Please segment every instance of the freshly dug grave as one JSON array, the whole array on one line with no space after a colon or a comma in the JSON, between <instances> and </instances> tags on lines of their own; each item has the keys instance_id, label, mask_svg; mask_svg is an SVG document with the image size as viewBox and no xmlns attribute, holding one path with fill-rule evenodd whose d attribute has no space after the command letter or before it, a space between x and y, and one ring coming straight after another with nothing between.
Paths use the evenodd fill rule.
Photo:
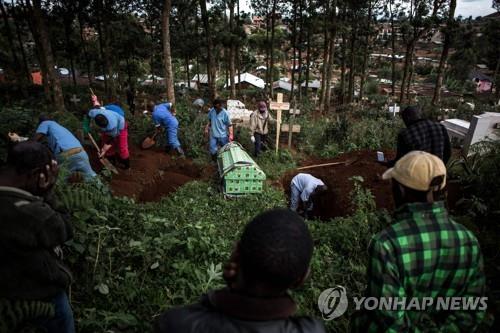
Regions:
<instances>
[{"instance_id":1,"label":"freshly dug grave","mask_svg":"<svg viewBox=\"0 0 500 333\"><path fill-rule=\"evenodd\" d=\"M328 191L321 196L315 205L313 214L320 219L325 220L340 216L345 216L352 212L352 204L350 195L354 187L353 182L350 178L354 176L360 176L364 179L363 186L369 189L373 195L378 209L384 208L390 211L394 210L394 205L392 195L391 183L381 179L382 174L388 169L376 162L376 151L356 151L341 155L332 159L326 159L308 160L303 162L301 166L306 166L326 163L346 161L352 161L351 165L338 165L321 167L303 170L295 170L288 173L282 178L282 184L288 197L290 196L290 183L293 177L299 173L308 173L322 180L328 187ZM384 151L386 158L394 158L394 152L390 151Z\"/></svg>"},{"instance_id":2,"label":"freshly dug grave","mask_svg":"<svg viewBox=\"0 0 500 333\"><path fill-rule=\"evenodd\" d=\"M143 150L133 145L130 149L130 169L126 170L118 169L120 174L114 175L110 183L111 190L115 196L126 196L135 199L140 202L146 202L157 201L173 192L179 187L188 182L199 179L207 179L216 172L214 167L213 170L201 170L193 164L191 159L170 156L157 147L149 150ZM103 169L96 156L91 156L91 160L92 166L98 170Z\"/></svg>"}]
</instances>

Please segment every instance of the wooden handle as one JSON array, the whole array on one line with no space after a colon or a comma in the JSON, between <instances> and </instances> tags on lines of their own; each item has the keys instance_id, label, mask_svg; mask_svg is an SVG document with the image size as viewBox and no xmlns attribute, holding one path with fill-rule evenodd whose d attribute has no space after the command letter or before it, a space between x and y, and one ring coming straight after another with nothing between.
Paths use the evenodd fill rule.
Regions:
<instances>
[{"instance_id":1,"label":"wooden handle","mask_svg":"<svg viewBox=\"0 0 500 333\"><path fill-rule=\"evenodd\" d=\"M92 95L95 95L91 87L89 87L89 89Z\"/></svg>"},{"instance_id":2,"label":"wooden handle","mask_svg":"<svg viewBox=\"0 0 500 333\"><path fill-rule=\"evenodd\" d=\"M346 164L347 162L348 161L345 161L341 162L335 162L322 164L307 166L298 168L295 170L303 170L315 168L327 166L331 166L335 165Z\"/></svg>"},{"instance_id":3,"label":"wooden handle","mask_svg":"<svg viewBox=\"0 0 500 333\"><path fill-rule=\"evenodd\" d=\"M100 149L97 144L93 137L89 132L88 135L91 141L99 154L100 154Z\"/></svg>"}]
</instances>

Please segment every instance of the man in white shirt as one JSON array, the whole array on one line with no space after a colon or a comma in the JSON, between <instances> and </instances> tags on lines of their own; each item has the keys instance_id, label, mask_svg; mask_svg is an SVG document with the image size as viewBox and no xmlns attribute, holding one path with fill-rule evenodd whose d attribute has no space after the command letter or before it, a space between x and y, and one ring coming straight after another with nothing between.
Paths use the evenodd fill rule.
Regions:
<instances>
[{"instance_id":1,"label":"man in white shirt","mask_svg":"<svg viewBox=\"0 0 500 333\"><path fill-rule=\"evenodd\" d=\"M313 209L313 202L316 197L321 193L325 192L327 188L323 181L309 174L303 173L299 173L292 179L291 184L291 188L290 209L293 211L297 211L301 200L303 205L304 217L306 218L310 217Z\"/></svg>"}]
</instances>

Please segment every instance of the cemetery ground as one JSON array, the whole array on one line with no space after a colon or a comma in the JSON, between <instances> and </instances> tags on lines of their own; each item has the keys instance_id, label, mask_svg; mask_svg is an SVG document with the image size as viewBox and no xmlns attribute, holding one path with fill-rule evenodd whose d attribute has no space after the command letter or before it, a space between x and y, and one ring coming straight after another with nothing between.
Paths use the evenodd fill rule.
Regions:
<instances>
[{"instance_id":1,"label":"cemetery ground","mask_svg":"<svg viewBox=\"0 0 500 333\"><path fill-rule=\"evenodd\" d=\"M209 159L203 134L206 115L192 112L189 99L177 101L181 140L188 158L170 157L163 152L161 138L157 147L141 151L139 144L153 129L150 119L139 113L134 116L127 114L130 121L131 170L112 176L102 169L101 175L109 185L113 196L90 185L57 183L57 195L61 204L72 213L75 237L68 245L65 254L75 278L71 293L78 329L82 332L149 332L154 318L167 308L197 301L201 294L211 289L223 286L222 267L244 225L254 216L265 209L286 205L291 177L298 172L296 168L327 163L351 161L349 165L337 165L303 170L324 180L330 188L316 209L315 218L307 222L316 243L311 265L312 273L305 286L292 292L299 305L299 313L321 317L316 304L320 292L335 285L345 286L350 296L361 296L366 287L367 246L371 236L389 223L393 207L390 184L379 179L385 168L376 162L376 151L383 151L388 158L394 155L396 135L403 125L400 119L387 113L383 105L350 107L328 115L317 114L311 104L300 105L301 115L293 121L301 127L300 133L294 133L291 149L286 138L281 138L279 152L275 152L274 142L269 143L270 149L254 160L268 176L263 193L228 200L220 192L216 167ZM448 199L453 217L474 231L480 240L485 256L485 267L488 279L489 312L496 313L500 292L500 268L498 264L498 215L500 199L498 169L500 158L500 144L492 143L483 145L484 154L474 159L463 159L457 151L449 166ZM25 102L19 106L1 108L0 115L2 133L8 128L23 134L31 133L38 115L36 104ZM56 119L74 132L79 131L81 109L56 115ZM344 332L349 330L351 307L346 315L327 323L330 332ZM250 154L253 150L247 128L237 127L235 138ZM430 117L437 111L423 104ZM93 150L86 146L93 157L93 165L98 168ZM486 111L487 106L478 106L475 113ZM283 123L289 123L288 115L284 114ZM276 138L273 129L269 138Z\"/></svg>"}]
</instances>

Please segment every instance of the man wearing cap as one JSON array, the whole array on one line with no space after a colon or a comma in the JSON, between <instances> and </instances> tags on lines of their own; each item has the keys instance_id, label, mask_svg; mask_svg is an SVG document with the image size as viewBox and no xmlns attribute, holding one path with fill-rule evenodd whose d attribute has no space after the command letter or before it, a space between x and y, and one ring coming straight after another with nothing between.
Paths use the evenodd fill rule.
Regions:
<instances>
[{"instance_id":1,"label":"man wearing cap","mask_svg":"<svg viewBox=\"0 0 500 333\"><path fill-rule=\"evenodd\" d=\"M210 110L208 114L208 123L205 128L205 135L209 135L209 150L213 160L216 160L217 152L218 148L223 146L230 142L232 142L234 138L233 133L233 128L231 120L229 114L223 106L223 100L217 99L213 101L213 106Z\"/></svg>"},{"instance_id":2,"label":"man wearing cap","mask_svg":"<svg viewBox=\"0 0 500 333\"><path fill-rule=\"evenodd\" d=\"M327 190L327 186L325 185L323 181L309 174L304 173L300 173L292 178L291 184L290 209L295 212L298 210L300 202L302 202L303 212L303 216L307 218L311 217L313 209L314 201L319 195Z\"/></svg>"},{"instance_id":3,"label":"man wearing cap","mask_svg":"<svg viewBox=\"0 0 500 333\"><path fill-rule=\"evenodd\" d=\"M39 124L33 141L41 141L45 138L50 149L60 164L66 163L70 173L80 173L83 177L85 181L90 181L97 176L90 164L88 155L83 148L79 140L67 129L56 122L45 116L41 116L39 120Z\"/></svg>"},{"instance_id":4,"label":"man wearing cap","mask_svg":"<svg viewBox=\"0 0 500 333\"><path fill-rule=\"evenodd\" d=\"M251 139L255 146L254 154L256 158L262 150L266 150L267 136L269 131L268 126L269 122L274 122L274 120L268 111L267 104L263 101L258 102L258 109L251 114L250 119L250 130L252 134Z\"/></svg>"},{"instance_id":5,"label":"man wearing cap","mask_svg":"<svg viewBox=\"0 0 500 333\"><path fill-rule=\"evenodd\" d=\"M148 106L149 111L152 112L152 118L158 134L160 132L162 127L165 129L167 146L166 147L167 153L171 151L177 152L176 153L181 156L184 156L184 152L181 146L181 144L178 138L178 134L179 122L176 117L176 113L175 106L171 103L168 102L157 105L154 105L154 103L150 103Z\"/></svg>"},{"instance_id":6,"label":"man wearing cap","mask_svg":"<svg viewBox=\"0 0 500 333\"><path fill-rule=\"evenodd\" d=\"M421 305L424 299L432 300L433 304L427 308L406 310L399 306L391 311L379 308L371 311L361 309L354 322L358 332L420 332L438 330L442 332L475 332L485 315L485 308L474 311L459 309L436 309L437 297L455 297L477 301L485 294L485 278L483 270L483 260L478 241L472 232L450 218L443 202L434 200L434 193L445 187L446 169L442 160L434 155L420 151L414 151L404 156L390 169L384 173L383 179L392 179L394 200L397 208L393 224L374 236L369 244L368 286L365 297L406 299L406 306L413 299L417 299Z\"/></svg>"},{"instance_id":7,"label":"man wearing cap","mask_svg":"<svg viewBox=\"0 0 500 333\"><path fill-rule=\"evenodd\" d=\"M397 141L397 154L395 159L385 163L391 168L397 161L411 151L418 150L427 152L433 154L441 159L446 164L451 156L451 149L450 140L446 128L441 124L424 118L420 108L413 106L408 106L401 114L406 127L398 134Z\"/></svg>"}]
</instances>

